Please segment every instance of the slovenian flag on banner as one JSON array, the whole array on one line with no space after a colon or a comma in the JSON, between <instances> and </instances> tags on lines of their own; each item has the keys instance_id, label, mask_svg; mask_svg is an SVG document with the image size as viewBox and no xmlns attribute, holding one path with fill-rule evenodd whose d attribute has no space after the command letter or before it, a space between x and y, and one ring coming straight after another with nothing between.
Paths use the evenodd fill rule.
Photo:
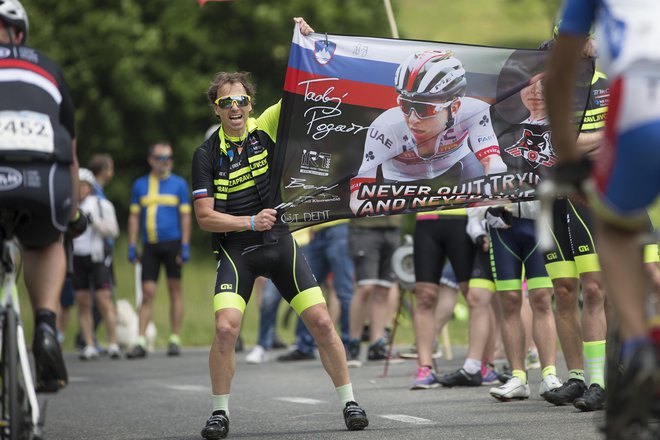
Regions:
<instances>
[{"instance_id":1,"label":"slovenian flag on banner","mask_svg":"<svg viewBox=\"0 0 660 440\"><path fill-rule=\"evenodd\" d=\"M271 178L273 202L280 214L278 221L288 225L291 230L327 221L358 216L386 215L471 206L494 200L531 200L544 171L556 162L543 97L543 69L549 52L418 41L321 34L302 36L296 26L289 56L276 149ZM590 85L594 70L593 60L584 60L575 98L575 111L571 116L578 125L589 102Z\"/></svg>"}]
</instances>

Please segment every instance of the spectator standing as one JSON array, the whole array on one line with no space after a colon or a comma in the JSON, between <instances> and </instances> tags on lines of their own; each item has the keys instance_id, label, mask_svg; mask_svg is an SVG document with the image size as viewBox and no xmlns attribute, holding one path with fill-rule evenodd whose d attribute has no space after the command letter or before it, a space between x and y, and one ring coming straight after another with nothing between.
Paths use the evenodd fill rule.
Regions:
<instances>
[{"instance_id":1,"label":"spectator standing","mask_svg":"<svg viewBox=\"0 0 660 440\"><path fill-rule=\"evenodd\" d=\"M190 216L191 208L187 182L181 177L172 173L173 161L173 148L167 141L154 143L149 149L148 162L151 168L150 173L137 179L133 185L128 226L128 258L134 264L141 260L142 270L141 279L143 296L139 311L139 335L138 342L128 354L128 358L144 358L146 354L146 328L152 317L158 277L161 266L165 265L170 302L170 317L171 331L168 342L167 355L177 357L180 353L180 333L183 317L183 305L181 281L182 267L190 258ZM139 233L143 242L142 256L138 259L137 242Z\"/></svg>"}]
</instances>

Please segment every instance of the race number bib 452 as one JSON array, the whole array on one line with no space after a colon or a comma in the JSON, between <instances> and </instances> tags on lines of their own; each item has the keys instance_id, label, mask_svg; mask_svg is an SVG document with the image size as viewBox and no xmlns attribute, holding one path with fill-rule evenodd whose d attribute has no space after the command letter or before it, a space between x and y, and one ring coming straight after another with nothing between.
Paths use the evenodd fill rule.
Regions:
<instances>
[{"instance_id":1,"label":"race number bib 452","mask_svg":"<svg viewBox=\"0 0 660 440\"><path fill-rule=\"evenodd\" d=\"M54 137L53 128L49 117L44 114L31 111L0 111L0 151L24 150L47 153L53 153L54 149Z\"/></svg>"}]
</instances>

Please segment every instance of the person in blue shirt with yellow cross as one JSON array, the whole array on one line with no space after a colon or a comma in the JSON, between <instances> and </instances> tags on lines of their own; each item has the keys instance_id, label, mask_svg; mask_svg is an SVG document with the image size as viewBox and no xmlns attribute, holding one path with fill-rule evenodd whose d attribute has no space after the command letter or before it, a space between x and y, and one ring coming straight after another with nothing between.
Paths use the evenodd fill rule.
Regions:
<instances>
[{"instance_id":1,"label":"person in blue shirt with yellow cross","mask_svg":"<svg viewBox=\"0 0 660 440\"><path fill-rule=\"evenodd\" d=\"M128 358L146 358L146 328L152 317L156 285L161 265L165 266L167 275L170 307L171 331L167 353L170 357L180 355L180 332L183 316L183 307L181 283L182 265L188 261L190 256L190 217L191 209L188 186L184 178L172 173L173 159L173 150L169 142L158 142L150 146L148 160L151 169L150 173L137 179L133 184L128 225L128 258L133 263L141 262L142 301L139 311L139 337L138 342L127 355ZM138 232L141 236L143 245L142 256L138 257L137 248Z\"/></svg>"}]
</instances>

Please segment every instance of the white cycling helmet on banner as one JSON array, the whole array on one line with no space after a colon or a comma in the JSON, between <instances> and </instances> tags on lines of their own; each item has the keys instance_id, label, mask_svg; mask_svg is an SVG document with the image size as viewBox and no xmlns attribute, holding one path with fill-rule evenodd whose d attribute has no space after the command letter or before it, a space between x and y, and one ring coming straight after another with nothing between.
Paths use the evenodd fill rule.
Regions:
<instances>
[{"instance_id":1,"label":"white cycling helmet on banner","mask_svg":"<svg viewBox=\"0 0 660 440\"><path fill-rule=\"evenodd\" d=\"M27 13L25 9L22 5L19 0L0 0L0 19L10 25L17 28L24 33L23 43L24 45L27 40L29 28L29 23Z\"/></svg>"},{"instance_id":2,"label":"white cycling helmet on banner","mask_svg":"<svg viewBox=\"0 0 660 440\"><path fill-rule=\"evenodd\" d=\"M465 95L467 82L465 76L465 70L461 62L453 56L452 51L442 51L429 50L416 52L408 57L397 69L395 76L395 86L398 93L408 98L418 98L445 101L449 101Z\"/></svg>"}]
</instances>

